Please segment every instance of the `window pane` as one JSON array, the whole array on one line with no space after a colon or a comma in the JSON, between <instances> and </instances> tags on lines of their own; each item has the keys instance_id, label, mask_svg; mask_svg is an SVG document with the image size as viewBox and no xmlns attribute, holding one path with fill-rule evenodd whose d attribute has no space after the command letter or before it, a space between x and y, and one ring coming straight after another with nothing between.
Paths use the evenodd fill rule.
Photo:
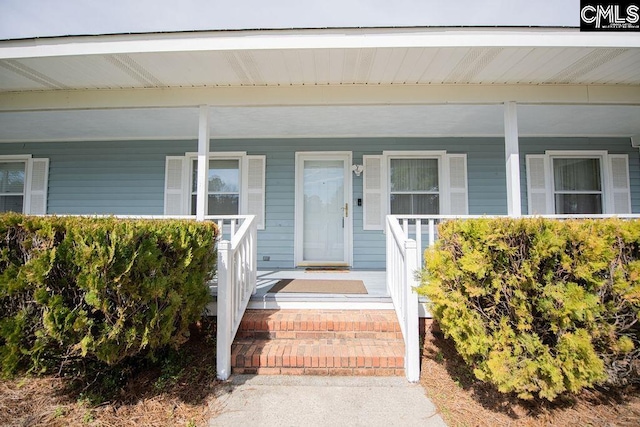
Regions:
<instances>
[{"instance_id":1,"label":"window pane","mask_svg":"<svg viewBox=\"0 0 640 427\"><path fill-rule=\"evenodd\" d=\"M556 210L556 214L602 214L602 198L600 194L556 194L555 198Z\"/></svg>"},{"instance_id":2,"label":"window pane","mask_svg":"<svg viewBox=\"0 0 640 427\"><path fill-rule=\"evenodd\" d=\"M422 214L439 214L439 196L431 194L419 194L413 196L413 214L419 215Z\"/></svg>"},{"instance_id":3,"label":"window pane","mask_svg":"<svg viewBox=\"0 0 640 427\"><path fill-rule=\"evenodd\" d=\"M439 214L439 196L432 194L391 194L391 214L400 215L404 214L406 215Z\"/></svg>"},{"instance_id":4,"label":"window pane","mask_svg":"<svg viewBox=\"0 0 640 427\"><path fill-rule=\"evenodd\" d=\"M398 214L411 214L411 194L391 194L391 215Z\"/></svg>"},{"instance_id":5,"label":"window pane","mask_svg":"<svg viewBox=\"0 0 640 427\"><path fill-rule=\"evenodd\" d=\"M600 163L599 159L579 159L553 159L554 175L554 183L556 191L601 191L601 184Z\"/></svg>"},{"instance_id":6,"label":"window pane","mask_svg":"<svg viewBox=\"0 0 640 427\"><path fill-rule=\"evenodd\" d=\"M239 215L239 195L229 194L231 195L208 195L208 215ZM191 211L191 216L196 214L196 203L197 196L192 194Z\"/></svg>"},{"instance_id":7,"label":"window pane","mask_svg":"<svg viewBox=\"0 0 640 427\"><path fill-rule=\"evenodd\" d=\"M392 192L399 191L439 191L438 180L438 168L436 159L391 159L390 163L391 189Z\"/></svg>"},{"instance_id":8,"label":"window pane","mask_svg":"<svg viewBox=\"0 0 640 427\"><path fill-rule=\"evenodd\" d=\"M209 179L208 188L209 192L239 192L240 184L239 160L210 160L209 162L208 181ZM193 170L192 181L192 192L197 192L197 161L194 160L192 170Z\"/></svg>"},{"instance_id":9,"label":"window pane","mask_svg":"<svg viewBox=\"0 0 640 427\"><path fill-rule=\"evenodd\" d=\"M239 195L209 195L208 204L208 215L239 215Z\"/></svg>"},{"instance_id":10,"label":"window pane","mask_svg":"<svg viewBox=\"0 0 640 427\"><path fill-rule=\"evenodd\" d=\"M6 162L4 163L0 163L0 193L23 193L25 177L25 162Z\"/></svg>"},{"instance_id":11,"label":"window pane","mask_svg":"<svg viewBox=\"0 0 640 427\"><path fill-rule=\"evenodd\" d=\"M0 212L14 212L23 213L23 196L0 196Z\"/></svg>"},{"instance_id":12,"label":"window pane","mask_svg":"<svg viewBox=\"0 0 640 427\"><path fill-rule=\"evenodd\" d=\"M209 185L209 192L239 192L240 185L239 164L239 160L211 160L209 164L209 171L208 175Z\"/></svg>"}]
</instances>

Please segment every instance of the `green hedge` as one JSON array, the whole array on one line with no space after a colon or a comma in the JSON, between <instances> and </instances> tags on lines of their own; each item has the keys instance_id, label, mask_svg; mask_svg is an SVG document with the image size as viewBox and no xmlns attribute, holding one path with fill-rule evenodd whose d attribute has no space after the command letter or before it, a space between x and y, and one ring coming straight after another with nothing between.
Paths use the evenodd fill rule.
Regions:
<instances>
[{"instance_id":1,"label":"green hedge","mask_svg":"<svg viewBox=\"0 0 640 427\"><path fill-rule=\"evenodd\" d=\"M62 217L32 217L15 214L2 214L0 218L0 362L5 375L20 369L42 371L62 369L65 364L80 360L91 360L114 365L131 356L148 355L165 346L177 346L187 339L189 325L200 317L209 299L209 293L205 281L215 270L217 229L215 224L173 220L124 220L113 218Z\"/></svg>"},{"instance_id":2,"label":"green hedge","mask_svg":"<svg viewBox=\"0 0 640 427\"><path fill-rule=\"evenodd\" d=\"M582 388L605 382L616 386L640 381L640 222L613 219L560 221L537 219L484 219L446 222L439 226L439 242L425 253L426 263L419 291L430 298L434 315L445 334L453 339L457 349L479 379L493 383L503 392L515 392L521 398L542 397L551 400L564 391L577 392Z\"/></svg>"}]
</instances>

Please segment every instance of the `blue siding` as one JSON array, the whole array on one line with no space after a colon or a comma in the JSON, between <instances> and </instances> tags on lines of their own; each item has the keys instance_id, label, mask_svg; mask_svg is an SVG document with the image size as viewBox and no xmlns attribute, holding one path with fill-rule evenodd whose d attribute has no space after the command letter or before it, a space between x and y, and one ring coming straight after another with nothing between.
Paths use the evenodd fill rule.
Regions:
<instances>
[{"instance_id":1,"label":"blue siding","mask_svg":"<svg viewBox=\"0 0 640 427\"><path fill-rule=\"evenodd\" d=\"M362 164L362 156L380 154L385 150L445 150L450 153L466 153L468 165L469 209L471 214L506 214L506 186L503 138L333 138L329 139L277 139L211 140L211 151L245 151L249 154L267 155L266 182L266 229L259 232L259 267L265 269L294 268L294 227L295 151L353 151L353 163ZM163 213L165 156L197 151L197 141L116 141L112 142L92 142L0 144L0 154L31 154L35 157L48 157L50 161L48 212L62 214L150 214L159 215ZM521 138L521 166L523 211L526 212L526 174L523 155L543 152L547 149L564 150L605 149L612 153L629 153L633 212L640 212L640 163L638 150L632 148L628 139L580 138ZM356 200L362 197L362 177L353 176L354 267L360 269L384 269L385 253L385 239L382 231L363 231L362 226L362 207L357 206ZM271 261L262 261L263 256L269 256Z\"/></svg>"},{"instance_id":2,"label":"blue siding","mask_svg":"<svg viewBox=\"0 0 640 427\"><path fill-rule=\"evenodd\" d=\"M170 155L182 155L186 151L195 151L196 143L181 141L119 141L115 142L56 142L46 143L0 144L0 154L31 154L35 157L48 157L50 161L49 169L48 214L128 214L135 215L154 214L158 215L163 213L165 156Z\"/></svg>"}]
</instances>

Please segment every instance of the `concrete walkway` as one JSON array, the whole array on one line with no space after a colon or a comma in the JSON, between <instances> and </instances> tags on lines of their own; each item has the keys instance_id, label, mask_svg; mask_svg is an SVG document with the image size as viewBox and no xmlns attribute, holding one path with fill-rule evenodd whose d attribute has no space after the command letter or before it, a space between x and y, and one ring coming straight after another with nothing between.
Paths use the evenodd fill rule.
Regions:
<instances>
[{"instance_id":1,"label":"concrete walkway","mask_svg":"<svg viewBox=\"0 0 640 427\"><path fill-rule=\"evenodd\" d=\"M271 376L235 375L222 386L213 410L219 414L211 420L210 426L239 426L243 425L268 426L341 426L446 426L435 407L426 396L423 388L419 385L408 383L404 377L330 377L308 376Z\"/></svg>"}]
</instances>

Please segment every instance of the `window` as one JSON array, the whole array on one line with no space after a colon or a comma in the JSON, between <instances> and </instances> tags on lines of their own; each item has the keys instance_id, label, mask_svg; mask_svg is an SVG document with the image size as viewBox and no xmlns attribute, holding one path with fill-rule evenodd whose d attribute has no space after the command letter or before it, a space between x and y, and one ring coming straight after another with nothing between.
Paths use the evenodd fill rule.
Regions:
<instances>
[{"instance_id":1,"label":"window","mask_svg":"<svg viewBox=\"0 0 640 427\"><path fill-rule=\"evenodd\" d=\"M441 214L464 215L468 214L467 172L466 154L450 154L443 151L386 151L381 155L363 155L364 172L363 177L363 230L383 230L386 214L403 215L432 215Z\"/></svg>"},{"instance_id":2,"label":"window","mask_svg":"<svg viewBox=\"0 0 640 427\"><path fill-rule=\"evenodd\" d=\"M209 160L208 181L208 215L235 215L239 214L241 181L240 166L240 160L236 159L219 159L214 160ZM191 206L190 210L192 215L196 214L197 183L197 160L192 160L192 167Z\"/></svg>"},{"instance_id":3,"label":"window","mask_svg":"<svg viewBox=\"0 0 640 427\"><path fill-rule=\"evenodd\" d=\"M0 212L14 212L30 214L46 214L47 206L48 171L49 160L45 158L32 159L30 155L9 155L0 157Z\"/></svg>"},{"instance_id":4,"label":"window","mask_svg":"<svg viewBox=\"0 0 640 427\"><path fill-rule=\"evenodd\" d=\"M631 207L628 156L624 154L610 154L605 151L548 151L543 154L526 156L526 169L528 208L528 213L533 215L550 214L568 215L613 214L622 214L631 213Z\"/></svg>"},{"instance_id":5,"label":"window","mask_svg":"<svg viewBox=\"0 0 640 427\"><path fill-rule=\"evenodd\" d=\"M218 152L209 154L207 215L256 215L257 227L261 230L265 228L265 185L266 157L262 155L247 155L243 152ZM198 165L196 153L185 153L185 156L167 156L165 167L165 186L164 215L195 215L197 210L197 173Z\"/></svg>"},{"instance_id":6,"label":"window","mask_svg":"<svg viewBox=\"0 0 640 427\"><path fill-rule=\"evenodd\" d=\"M438 159L432 158L390 158L389 163L389 180L390 213L414 215L427 214L438 214L440 210L440 190L438 168Z\"/></svg>"},{"instance_id":7,"label":"window","mask_svg":"<svg viewBox=\"0 0 640 427\"><path fill-rule=\"evenodd\" d=\"M26 170L26 161L4 161L0 160L0 212L17 212L22 213L24 209Z\"/></svg>"},{"instance_id":8,"label":"window","mask_svg":"<svg viewBox=\"0 0 640 427\"><path fill-rule=\"evenodd\" d=\"M603 193L601 160L597 158L552 158L553 168L554 194L555 214L603 214Z\"/></svg>"}]
</instances>

